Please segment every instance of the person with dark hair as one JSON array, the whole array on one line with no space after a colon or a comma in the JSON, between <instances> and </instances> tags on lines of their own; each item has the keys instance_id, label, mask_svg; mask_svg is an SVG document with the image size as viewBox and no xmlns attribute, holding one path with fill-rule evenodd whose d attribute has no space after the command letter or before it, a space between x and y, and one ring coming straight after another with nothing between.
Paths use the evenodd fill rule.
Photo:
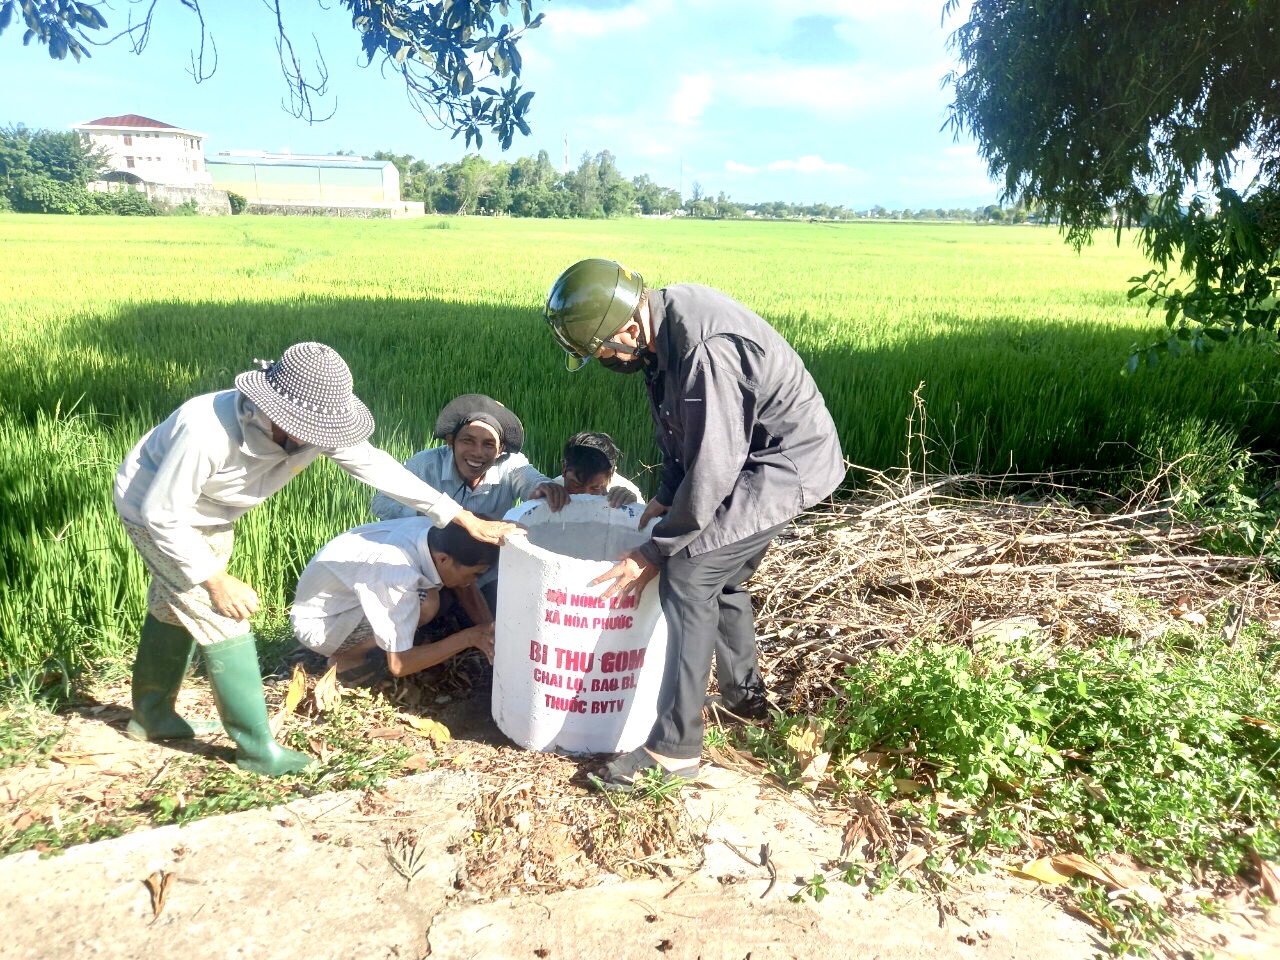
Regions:
<instances>
[{"instance_id":1,"label":"person with dark hair","mask_svg":"<svg viewBox=\"0 0 1280 960\"><path fill-rule=\"evenodd\" d=\"M584 431L571 436L564 447L561 475L553 481L562 484L570 495L607 496L610 506L620 507L643 499L640 489L630 480L615 471L621 450L607 433Z\"/></svg>"},{"instance_id":2,"label":"person with dark hair","mask_svg":"<svg viewBox=\"0 0 1280 960\"><path fill-rule=\"evenodd\" d=\"M135 445L117 471L113 502L151 577L145 618L132 675L132 715L126 734L139 741L184 738L218 730L217 722L189 722L175 712L175 701L198 643L205 658L221 726L236 743L235 764L247 770L272 776L300 771L313 761L308 755L280 747L270 732L254 636L249 621L261 605L253 587L226 571L233 550L233 521L275 493L320 456L436 524L461 527L473 537L495 543L521 529L514 524L484 520L418 478L368 441L375 424L368 408L355 396L350 368L331 347L309 341L288 347L278 361L259 361L260 368L237 375L234 388L189 399Z\"/></svg>"},{"instance_id":3,"label":"person with dark hair","mask_svg":"<svg viewBox=\"0 0 1280 960\"><path fill-rule=\"evenodd\" d=\"M464 610L474 610L481 601L475 580L497 563L498 547L471 538L462 529L436 529L426 517L411 517L362 525L338 535L318 551L300 576L290 617L296 636L303 647L329 658L329 665L338 667L338 679L346 685L360 685L376 674L366 655L378 647L385 652L387 671L398 677L420 672L468 649L478 649L492 662L494 637L493 622L480 622L432 643L414 645L415 630L435 619L442 610L441 590L451 590Z\"/></svg>"},{"instance_id":4,"label":"person with dark hair","mask_svg":"<svg viewBox=\"0 0 1280 960\"><path fill-rule=\"evenodd\" d=\"M405 461L405 468L425 482L447 494L473 513L500 517L520 501L545 498L552 510L560 510L569 499L565 488L539 472L521 452L525 431L518 415L499 402L485 395L471 394L455 397L439 412L432 435L445 445L421 450ZM415 516L415 510L396 499L378 493L372 500L371 511L377 519L386 520ZM490 611L495 607L497 572L496 564L479 582Z\"/></svg>"},{"instance_id":5,"label":"person with dark hair","mask_svg":"<svg viewBox=\"0 0 1280 960\"><path fill-rule=\"evenodd\" d=\"M835 492L846 474L836 428L818 387L793 348L760 316L719 290L692 283L649 289L640 275L611 260L588 259L568 267L552 285L543 316L566 355L566 368L579 371L593 359L618 374L642 373L663 461L657 492L638 520L641 527L658 517L651 539L626 555L591 584L611 583L601 598L640 593L660 573L659 596L668 631L666 662L656 707L657 718L645 744L611 761L597 775L597 784L609 789L629 788L643 775L686 778L697 775L703 742L703 714L714 653L721 704L735 715L756 719L767 716L767 700L759 665L750 594L745 588L772 541L793 518Z\"/></svg>"}]
</instances>

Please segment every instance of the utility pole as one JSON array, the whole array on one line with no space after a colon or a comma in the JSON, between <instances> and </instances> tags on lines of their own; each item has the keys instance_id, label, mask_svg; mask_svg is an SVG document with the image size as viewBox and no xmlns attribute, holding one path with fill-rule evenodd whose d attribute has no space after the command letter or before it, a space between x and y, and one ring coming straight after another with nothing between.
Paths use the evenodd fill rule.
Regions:
<instances>
[{"instance_id":1,"label":"utility pole","mask_svg":"<svg viewBox=\"0 0 1280 960\"><path fill-rule=\"evenodd\" d=\"M564 156L562 173L568 174L570 167L569 138L567 132L564 137Z\"/></svg>"}]
</instances>

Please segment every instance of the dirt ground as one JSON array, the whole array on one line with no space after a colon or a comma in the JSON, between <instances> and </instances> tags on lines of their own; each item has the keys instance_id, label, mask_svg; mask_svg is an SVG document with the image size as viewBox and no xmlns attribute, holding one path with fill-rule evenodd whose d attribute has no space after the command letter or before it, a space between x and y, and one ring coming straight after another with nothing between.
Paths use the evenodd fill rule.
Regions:
<instances>
[{"instance_id":1,"label":"dirt ground","mask_svg":"<svg viewBox=\"0 0 1280 960\"><path fill-rule=\"evenodd\" d=\"M286 855L283 864L323 862L317 881L295 881L308 891L344 870L332 858L356 856L365 872L378 865L377 910L399 903L397 919L372 940L366 937L328 955L595 957L603 924L625 939L616 956L837 956L855 944L813 933L832 924L863 931L883 957L1086 957L1106 948L1098 929L1074 915L1071 901L1014 876L972 877L950 890L910 893L900 886L876 897L836 882L821 903L796 894L802 881L847 856L849 813L773 785L737 750L722 748L697 782L666 802L603 799L585 788L589 761L529 753L510 745L493 726L484 696L434 696L433 717L450 726L454 738L439 744L407 724L371 729L368 739L408 748L405 776L378 790L357 790L299 800L308 831L285 829L277 840L273 824L295 822L267 809L150 829L158 792L173 789L171 771L203 757L206 776L235 772L225 737L178 745L135 743L122 735L128 717L126 689L65 715L59 738L43 757L0 770L0 812L6 837L33 823L86 839L128 832L121 840L79 846L45 861L39 849L0 860L0 876L30 877L44 889L40 917L56 916L60 896L78 917L103 884L129 891L124 945L145 937L146 889L145 850L163 846L165 870L198 886L205 903L221 904L219 862L238 848L235 897L264 905L277 897L278 869L259 863L257 850ZM1250 898L1236 892L1211 920L1188 906L1164 955L1280 956L1280 930ZM64 954L43 952L33 940L31 957L132 955L95 951L95 923L66 920L81 933ZM396 876L432 879L433 909L394 893ZM198 677L184 688L181 705L192 717L213 715L208 688ZM184 922L184 936L200 929L187 887L178 887L168 924ZM423 841L423 824L446 818L453 826L447 840ZM450 789L414 793L414 783L433 774L449 778ZM117 865L106 873L72 869L81 857ZM264 930L244 930L245 944L262 943L275 914L263 913ZM315 921L339 946L350 937ZM160 840L174 830L199 842ZM340 897L333 909L366 911ZM193 939L189 958L209 956ZM139 866L126 879L119 858ZM273 702L283 698L283 682L270 690ZM395 940L408 954L384 951Z\"/></svg>"}]
</instances>

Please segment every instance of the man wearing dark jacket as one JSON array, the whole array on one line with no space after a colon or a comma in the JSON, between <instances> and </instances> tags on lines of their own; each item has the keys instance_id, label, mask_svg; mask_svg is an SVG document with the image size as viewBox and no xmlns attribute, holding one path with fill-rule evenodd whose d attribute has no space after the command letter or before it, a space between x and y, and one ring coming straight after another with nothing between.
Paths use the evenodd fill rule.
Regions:
<instances>
[{"instance_id":1,"label":"man wearing dark jacket","mask_svg":"<svg viewBox=\"0 0 1280 960\"><path fill-rule=\"evenodd\" d=\"M722 702L728 711L757 719L765 715L764 688L759 669L750 595L744 587L772 541L790 519L829 496L843 480L845 469L834 423L811 376L789 344L760 317L719 290L687 283L650 291L640 276L612 261L595 259L576 263L557 278L544 314L573 371L595 358L614 372L644 372L663 463L658 492L647 506L639 525L661 516L650 540L592 583L614 582L603 596L638 593L661 571L660 599L668 629L667 658L654 726L645 745L608 763L597 779L606 788L627 788L645 771L688 778L697 774L703 735L702 711L714 650Z\"/></svg>"}]
</instances>

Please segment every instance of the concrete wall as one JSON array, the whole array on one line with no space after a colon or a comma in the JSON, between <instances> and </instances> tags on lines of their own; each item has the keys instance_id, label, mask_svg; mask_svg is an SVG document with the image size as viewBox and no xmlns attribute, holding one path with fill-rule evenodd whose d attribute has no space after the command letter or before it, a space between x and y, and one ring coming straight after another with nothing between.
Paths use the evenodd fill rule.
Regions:
<instances>
[{"instance_id":1,"label":"concrete wall","mask_svg":"<svg viewBox=\"0 0 1280 960\"><path fill-rule=\"evenodd\" d=\"M147 183L141 185L151 200L158 205L169 208L178 206L190 200L194 200L199 213L207 215L231 215L231 209L226 191L207 186L189 187Z\"/></svg>"},{"instance_id":2,"label":"concrete wall","mask_svg":"<svg viewBox=\"0 0 1280 960\"><path fill-rule=\"evenodd\" d=\"M206 215L231 215L231 209L227 192L208 186L185 187L166 184L144 183L133 184L119 181L91 181L85 185L90 192L119 192L133 190L144 192L151 201L162 208L171 209L191 200L195 201L198 213Z\"/></svg>"},{"instance_id":3,"label":"concrete wall","mask_svg":"<svg viewBox=\"0 0 1280 960\"><path fill-rule=\"evenodd\" d=\"M329 204L250 200L246 209L245 214L297 216L322 216L373 219L378 218L400 219L425 216L424 202L400 201L391 203L347 204Z\"/></svg>"}]
</instances>

